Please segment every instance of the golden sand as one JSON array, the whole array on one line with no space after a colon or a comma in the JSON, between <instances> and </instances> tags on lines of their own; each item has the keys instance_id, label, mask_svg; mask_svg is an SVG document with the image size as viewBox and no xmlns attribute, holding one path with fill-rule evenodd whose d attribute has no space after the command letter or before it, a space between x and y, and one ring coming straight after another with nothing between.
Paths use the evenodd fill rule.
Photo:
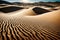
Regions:
<instances>
[{"instance_id":1,"label":"golden sand","mask_svg":"<svg viewBox=\"0 0 60 40\"><path fill-rule=\"evenodd\" d=\"M26 9L22 11L17 11L10 14L0 13L0 40L60 40L60 10L56 10L56 11L49 12L42 14L36 15L36 14L32 9L34 8L28 8L30 9ZM16 14L13 14L14 13Z\"/></svg>"}]
</instances>

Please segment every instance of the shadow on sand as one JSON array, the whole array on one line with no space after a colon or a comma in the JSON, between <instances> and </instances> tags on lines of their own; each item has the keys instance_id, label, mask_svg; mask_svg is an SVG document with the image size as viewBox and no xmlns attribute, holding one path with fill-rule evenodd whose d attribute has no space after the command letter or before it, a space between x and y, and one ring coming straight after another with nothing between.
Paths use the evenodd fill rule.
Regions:
<instances>
[{"instance_id":1,"label":"shadow on sand","mask_svg":"<svg viewBox=\"0 0 60 40\"><path fill-rule=\"evenodd\" d=\"M0 12L8 13L11 12L12 12L23 9L25 8L21 7L10 6L8 7L0 8Z\"/></svg>"},{"instance_id":2,"label":"shadow on sand","mask_svg":"<svg viewBox=\"0 0 60 40\"><path fill-rule=\"evenodd\" d=\"M51 11L38 7L36 7L32 9L37 15L40 14L46 13Z\"/></svg>"}]
</instances>

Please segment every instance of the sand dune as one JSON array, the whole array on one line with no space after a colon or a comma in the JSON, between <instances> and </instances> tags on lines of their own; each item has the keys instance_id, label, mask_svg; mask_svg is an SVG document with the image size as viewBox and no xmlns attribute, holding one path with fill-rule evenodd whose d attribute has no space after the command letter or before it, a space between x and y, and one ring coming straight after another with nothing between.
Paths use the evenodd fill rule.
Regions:
<instances>
[{"instance_id":1,"label":"sand dune","mask_svg":"<svg viewBox=\"0 0 60 40\"><path fill-rule=\"evenodd\" d=\"M4 14L4 13L2 13L0 14L0 40L60 40L60 10L52 11L52 12L44 12L42 11L43 13L38 15L37 14L40 12L41 12L41 9L39 9L40 11L39 11L37 13L35 12L36 10L34 11L33 9L34 9L34 7L33 8L26 9L22 11L19 10L20 11L12 12L11 14ZM12 13L15 13L15 14L12 14ZM38 9L37 10L38 10Z\"/></svg>"}]
</instances>

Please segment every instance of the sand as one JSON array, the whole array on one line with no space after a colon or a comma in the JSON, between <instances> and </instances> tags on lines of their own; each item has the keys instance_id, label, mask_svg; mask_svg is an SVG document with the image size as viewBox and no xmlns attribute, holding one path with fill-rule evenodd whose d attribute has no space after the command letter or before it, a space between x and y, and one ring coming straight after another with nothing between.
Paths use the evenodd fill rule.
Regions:
<instances>
[{"instance_id":1,"label":"sand","mask_svg":"<svg viewBox=\"0 0 60 40\"><path fill-rule=\"evenodd\" d=\"M34 8L28 8L30 9L26 9L22 11L18 10L20 11L12 12L11 14L7 14L1 13L0 14L0 40L60 40L60 10L52 11L53 12L48 12L37 15L38 14L34 12L33 9ZM12 14L12 13L14 13L16 14Z\"/></svg>"}]
</instances>

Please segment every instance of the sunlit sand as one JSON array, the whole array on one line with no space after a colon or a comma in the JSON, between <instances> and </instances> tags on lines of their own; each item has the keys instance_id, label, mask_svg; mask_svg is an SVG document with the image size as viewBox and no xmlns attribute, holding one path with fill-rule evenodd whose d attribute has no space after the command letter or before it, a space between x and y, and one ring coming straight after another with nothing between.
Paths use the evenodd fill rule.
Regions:
<instances>
[{"instance_id":1,"label":"sunlit sand","mask_svg":"<svg viewBox=\"0 0 60 40\"><path fill-rule=\"evenodd\" d=\"M17 40L21 40L23 39L26 40L24 39L29 40L37 40L35 39L39 40L41 39L41 40L45 39L43 40L51 40L49 39L55 40L59 40L60 38L60 10L52 11L47 12L47 11L44 13L40 13L42 14L37 15L38 11L37 13L34 11L33 10L34 7L32 7L32 8L20 10L14 12L8 13L6 13L0 12L0 40L2 40L3 37L3 40L8 40L6 39L10 40L8 39L13 40L11 39ZM41 11L40 9L39 13ZM37 11L37 10L36 9L36 11Z\"/></svg>"}]
</instances>

